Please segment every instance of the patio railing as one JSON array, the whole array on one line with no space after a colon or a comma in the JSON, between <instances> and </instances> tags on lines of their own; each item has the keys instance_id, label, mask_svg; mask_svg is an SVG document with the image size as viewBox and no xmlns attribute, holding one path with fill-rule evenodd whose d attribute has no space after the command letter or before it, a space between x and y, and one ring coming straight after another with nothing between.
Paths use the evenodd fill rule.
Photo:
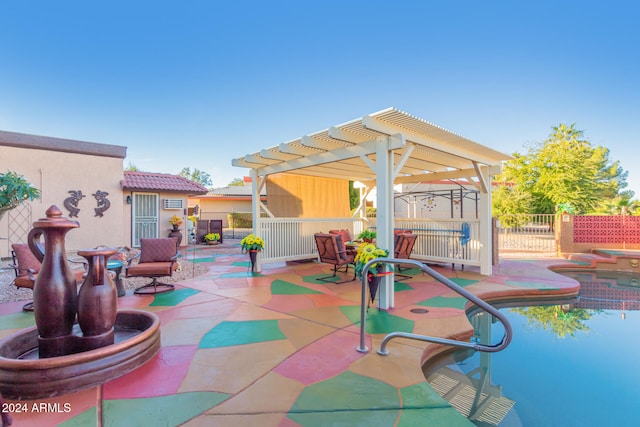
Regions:
<instances>
[{"instance_id":1,"label":"patio railing","mask_svg":"<svg viewBox=\"0 0 640 427\"><path fill-rule=\"evenodd\" d=\"M338 218L330 219L324 218L320 219L304 218L262 218L260 234L265 240L265 247L261 254L261 262L264 263L317 258L317 250L313 236L316 232L326 232L332 229L349 229L354 237L364 229L363 220L359 218Z\"/></svg>"},{"instance_id":2,"label":"patio railing","mask_svg":"<svg viewBox=\"0 0 640 427\"><path fill-rule=\"evenodd\" d=\"M467 265L480 265L479 228L479 220L399 219L395 219L395 228L409 230L418 235L411 257L418 260ZM266 244L261 256L261 263L317 258L317 254L313 234L319 232L326 232L332 229L349 229L354 239L364 229L375 228L375 218L366 219L356 218L335 218L331 219L321 218L262 218L260 234L265 240Z\"/></svg>"},{"instance_id":3,"label":"patio railing","mask_svg":"<svg viewBox=\"0 0 640 427\"><path fill-rule=\"evenodd\" d=\"M488 345L477 343L423 335L399 331L387 334L382 341L377 353L384 356L388 355L387 345L393 338L405 338L471 349L484 352L499 352L508 346L512 339L513 334L511 324L504 314L490 304L455 283L448 278L437 272L426 265L414 260L406 260L390 258L378 258L368 262L363 269L361 281L361 306L360 329L360 343L356 350L362 353L368 352L366 345L366 318L367 296L367 274L371 266L375 263L399 264L412 265L418 268L477 306L494 316L503 324L504 330L503 338L498 343Z\"/></svg>"}]
</instances>

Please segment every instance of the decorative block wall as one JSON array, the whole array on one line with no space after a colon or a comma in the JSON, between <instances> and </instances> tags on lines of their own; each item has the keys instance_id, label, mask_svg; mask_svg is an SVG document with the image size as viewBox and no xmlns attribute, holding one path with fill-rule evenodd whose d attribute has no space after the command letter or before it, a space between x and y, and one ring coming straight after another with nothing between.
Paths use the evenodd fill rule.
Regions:
<instances>
[{"instance_id":1,"label":"decorative block wall","mask_svg":"<svg viewBox=\"0 0 640 427\"><path fill-rule=\"evenodd\" d=\"M615 244L640 244L640 217L636 216L574 216L574 243Z\"/></svg>"}]
</instances>

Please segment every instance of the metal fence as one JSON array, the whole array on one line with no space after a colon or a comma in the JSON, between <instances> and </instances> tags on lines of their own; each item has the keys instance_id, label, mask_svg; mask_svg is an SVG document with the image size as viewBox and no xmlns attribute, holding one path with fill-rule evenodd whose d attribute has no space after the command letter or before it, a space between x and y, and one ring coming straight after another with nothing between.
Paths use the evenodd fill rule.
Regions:
<instances>
[{"instance_id":1,"label":"metal fence","mask_svg":"<svg viewBox=\"0 0 640 427\"><path fill-rule=\"evenodd\" d=\"M497 221L498 244L500 255L521 254L535 256L556 256L555 225L555 215L551 214L504 214L496 217Z\"/></svg>"}]
</instances>

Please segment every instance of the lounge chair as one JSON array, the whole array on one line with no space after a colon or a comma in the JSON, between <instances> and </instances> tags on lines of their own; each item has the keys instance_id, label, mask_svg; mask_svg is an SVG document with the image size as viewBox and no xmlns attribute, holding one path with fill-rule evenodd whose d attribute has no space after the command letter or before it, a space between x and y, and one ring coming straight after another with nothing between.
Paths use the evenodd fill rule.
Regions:
<instances>
[{"instance_id":1,"label":"lounge chair","mask_svg":"<svg viewBox=\"0 0 640 427\"><path fill-rule=\"evenodd\" d=\"M345 273L348 273L349 265L354 263L354 253L346 250L340 234L320 233L315 233L314 237L318 251L318 255L321 262L333 265L333 274L330 276L316 278L316 280L338 284L350 282L356 279L355 270L353 278L341 281L336 281L338 269L345 266Z\"/></svg>"}]
</instances>

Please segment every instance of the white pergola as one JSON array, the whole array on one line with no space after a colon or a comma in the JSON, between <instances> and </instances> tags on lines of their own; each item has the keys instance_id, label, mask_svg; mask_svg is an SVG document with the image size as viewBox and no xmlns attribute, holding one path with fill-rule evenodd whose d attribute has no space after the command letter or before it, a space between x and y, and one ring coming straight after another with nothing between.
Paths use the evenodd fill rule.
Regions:
<instances>
[{"instance_id":1,"label":"white pergola","mask_svg":"<svg viewBox=\"0 0 640 427\"><path fill-rule=\"evenodd\" d=\"M254 229L258 231L255 223L261 209L269 213L258 197L268 175L285 172L304 175L359 181L369 188L376 187L377 207L377 245L393 253L394 201L393 184L410 183L423 183L445 179L465 179L480 190L479 216L480 222L480 243L482 247L480 270L481 274L490 275L492 270L491 207L491 177L501 171L501 163L513 157L472 141L421 119L393 108L389 108L297 139L232 160L234 166L250 168L253 181L253 207ZM385 290L381 288L380 303L383 309L393 305L393 297L389 291L391 278Z\"/></svg>"}]
</instances>

